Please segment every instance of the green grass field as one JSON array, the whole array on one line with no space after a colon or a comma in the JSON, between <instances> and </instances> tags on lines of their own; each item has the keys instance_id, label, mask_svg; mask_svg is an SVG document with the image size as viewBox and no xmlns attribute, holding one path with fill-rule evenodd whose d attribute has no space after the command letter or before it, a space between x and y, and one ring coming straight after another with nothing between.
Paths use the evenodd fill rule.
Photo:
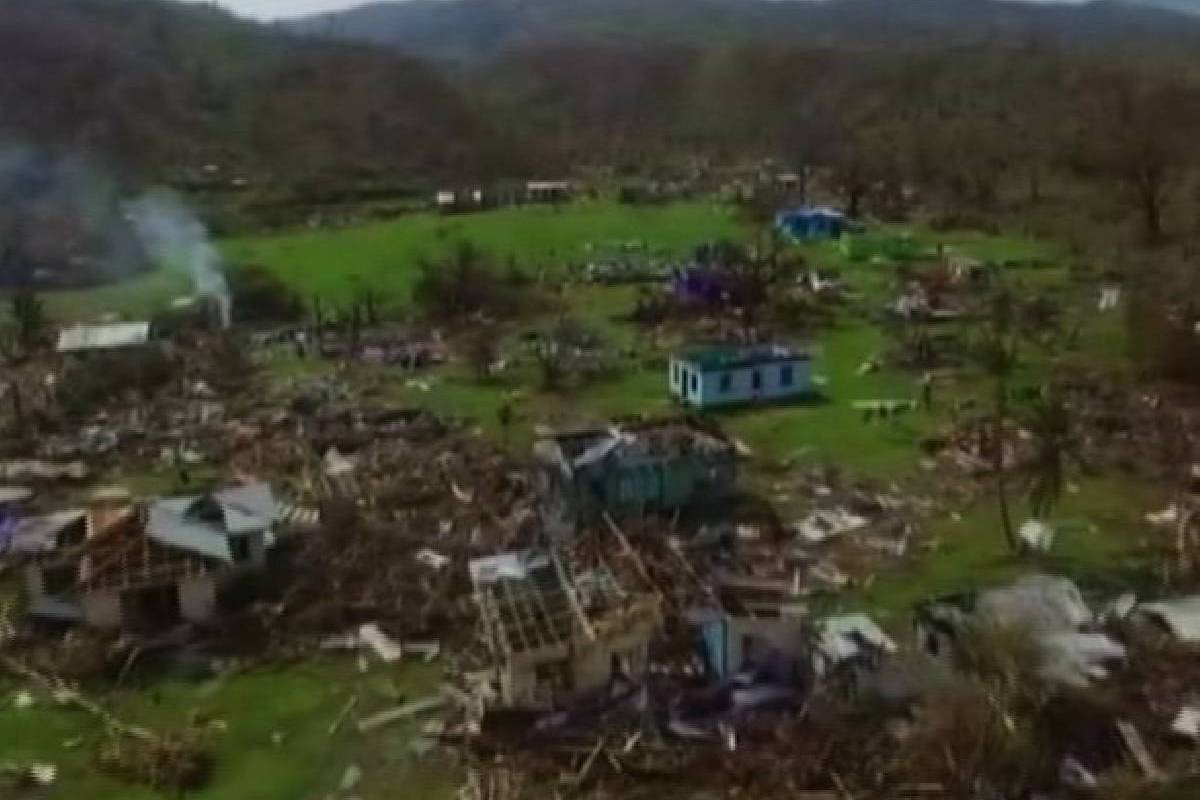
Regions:
<instances>
[{"instance_id":1,"label":"green grass field","mask_svg":"<svg viewBox=\"0 0 1200 800\"><path fill-rule=\"evenodd\" d=\"M471 241L503 263L510 258L531 271L587 261L590 248L638 240L651 252L680 252L701 242L739 232L729 210L703 202L638 209L603 201L591 201L558 208L536 206L505 209L463 216L414 215L346 230L304 232L227 241L222 248L233 264L261 264L272 269L305 297L318 294L332 304L345 299L359 285L370 287L393 304L406 304L420 258L434 259L462 241Z\"/></svg>"},{"instance_id":2,"label":"green grass field","mask_svg":"<svg viewBox=\"0 0 1200 800\"><path fill-rule=\"evenodd\" d=\"M98 699L122 720L165 731L183 729L194 719L203 721L215 764L210 787L187 796L202 800L293 800L335 793L348 766L360 767L364 779L356 791L368 797L387 797L391 787L404 786L403 797L449 798L460 783L458 775L436 753L419 759L409 747L419 733L422 719L402 721L367 735L357 732L355 720L408 699L437 691L439 666L406 663L393 668L375 667L361 675L350 658L320 659L248 671L204 681L158 680L149 688L117 690ZM99 772L92 758L105 733L98 721L82 712L55 704L49 696L35 691L36 705L18 709L10 701L18 686L0 678L0 762L42 761L59 766L59 779L50 790L27 795L44 800L87 798L150 800L164 795L120 781ZM350 697L360 697L357 705L335 733L329 729Z\"/></svg>"}]
</instances>

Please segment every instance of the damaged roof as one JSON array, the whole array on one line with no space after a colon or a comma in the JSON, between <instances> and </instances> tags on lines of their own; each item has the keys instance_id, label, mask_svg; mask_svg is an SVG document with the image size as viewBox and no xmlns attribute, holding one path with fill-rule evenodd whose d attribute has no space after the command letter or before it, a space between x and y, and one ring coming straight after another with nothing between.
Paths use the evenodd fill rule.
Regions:
<instances>
[{"instance_id":1,"label":"damaged roof","mask_svg":"<svg viewBox=\"0 0 1200 800\"><path fill-rule=\"evenodd\" d=\"M611 455L619 459L698 454L733 457L733 446L723 438L701 429L684 420L666 420L628 428L615 427L595 428L555 434L538 442L533 450L540 460L560 466L566 472L602 462Z\"/></svg>"},{"instance_id":2,"label":"damaged roof","mask_svg":"<svg viewBox=\"0 0 1200 800\"><path fill-rule=\"evenodd\" d=\"M1022 625L1036 632L1071 630L1092 622L1094 617L1076 585L1066 578L1044 575L1029 575L1020 578L1011 584L986 590L979 593L975 610L999 625Z\"/></svg>"},{"instance_id":3,"label":"damaged roof","mask_svg":"<svg viewBox=\"0 0 1200 800\"><path fill-rule=\"evenodd\" d=\"M870 618L863 614L848 614L826 618L818 624L817 658L814 663L819 673L823 673L836 666L865 654L878 653L894 654L897 649L895 642Z\"/></svg>"},{"instance_id":4,"label":"damaged roof","mask_svg":"<svg viewBox=\"0 0 1200 800\"><path fill-rule=\"evenodd\" d=\"M228 537L264 531L272 525L276 518L277 504L271 489L266 483L256 483L221 490L205 495L160 498L148 504L146 530L148 536L159 543L230 563L234 561Z\"/></svg>"},{"instance_id":5,"label":"damaged roof","mask_svg":"<svg viewBox=\"0 0 1200 800\"><path fill-rule=\"evenodd\" d=\"M114 349L139 346L148 343L150 331L150 322L131 322L90 325L79 325L62 329L59 334L57 350L62 353L92 350Z\"/></svg>"},{"instance_id":6,"label":"damaged roof","mask_svg":"<svg viewBox=\"0 0 1200 800\"><path fill-rule=\"evenodd\" d=\"M1183 642L1200 642L1200 594L1176 599L1142 604L1138 609L1140 613L1159 623L1173 636Z\"/></svg>"},{"instance_id":7,"label":"damaged roof","mask_svg":"<svg viewBox=\"0 0 1200 800\"><path fill-rule=\"evenodd\" d=\"M8 538L8 548L11 552L32 555L50 553L57 549L60 533L75 524L83 524L86 514L83 510L74 509L55 512L46 515L27 517L17 521Z\"/></svg>"},{"instance_id":8,"label":"damaged roof","mask_svg":"<svg viewBox=\"0 0 1200 800\"><path fill-rule=\"evenodd\" d=\"M1008 585L984 590L976 596L973 609L949 599L930 609L931 618L960 629L969 623L972 610L976 618L1003 627L1015 627L1028 631L1040 652L1039 676L1047 682L1082 687L1109 676L1112 666L1127 660L1126 648L1105 633L1088 629L1095 623L1095 616L1074 583L1063 577L1035 574L1022 577Z\"/></svg>"}]
</instances>

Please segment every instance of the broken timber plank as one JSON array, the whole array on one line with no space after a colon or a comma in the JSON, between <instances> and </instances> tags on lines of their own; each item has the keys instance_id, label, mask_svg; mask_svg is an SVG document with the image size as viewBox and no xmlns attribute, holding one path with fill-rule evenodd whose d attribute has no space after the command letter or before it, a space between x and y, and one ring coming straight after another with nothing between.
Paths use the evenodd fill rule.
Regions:
<instances>
[{"instance_id":1,"label":"broken timber plank","mask_svg":"<svg viewBox=\"0 0 1200 800\"><path fill-rule=\"evenodd\" d=\"M357 724L357 728L360 733L369 733L403 718L410 718L420 713L434 710L442 706L445 701L441 695L435 695L412 701L361 719Z\"/></svg>"},{"instance_id":2,"label":"broken timber plank","mask_svg":"<svg viewBox=\"0 0 1200 800\"><path fill-rule=\"evenodd\" d=\"M1117 720L1116 727L1125 745L1133 759L1146 778L1156 781L1163 781L1166 777L1156 764L1139 731L1132 723L1126 720Z\"/></svg>"}]
</instances>

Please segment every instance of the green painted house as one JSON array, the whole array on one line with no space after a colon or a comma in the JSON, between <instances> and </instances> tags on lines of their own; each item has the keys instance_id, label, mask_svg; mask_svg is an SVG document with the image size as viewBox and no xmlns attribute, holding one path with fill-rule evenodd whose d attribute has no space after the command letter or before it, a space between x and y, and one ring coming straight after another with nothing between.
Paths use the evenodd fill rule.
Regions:
<instances>
[{"instance_id":1,"label":"green painted house","mask_svg":"<svg viewBox=\"0 0 1200 800\"><path fill-rule=\"evenodd\" d=\"M735 449L724 437L698 428L686 422L674 420L624 428L598 428L560 434L538 441L534 452L543 474L543 496L551 514L575 524L593 522L605 511L616 517L645 513L668 512L701 502L725 498L735 489L737 474Z\"/></svg>"}]
</instances>

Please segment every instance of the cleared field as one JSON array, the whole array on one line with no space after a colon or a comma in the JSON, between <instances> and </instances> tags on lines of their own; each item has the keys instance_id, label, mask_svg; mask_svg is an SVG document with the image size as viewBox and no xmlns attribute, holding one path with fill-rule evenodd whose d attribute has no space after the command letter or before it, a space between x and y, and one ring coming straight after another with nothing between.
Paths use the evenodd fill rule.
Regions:
<instances>
[{"instance_id":1,"label":"cleared field","mask_svg":"<svg viewBox=\"0 0 1200 800\"><path fill-rule=\"evenodd\" d=\"M226 241L222 248L233 264L261 264L272 270L305 296L318 295L331 303L346 299L359 286L368 286L394 305L407 302L420 258L435 258L461 241L471 241L504 263L511 258L526 269L556 268L565 263L586 263L590 248L637 241L653 252L680 252L703 241L739 234L730 210L710 203L685 203L658 207L638 208L597 200L557 208L534 206L507 208L484 213L458 216L416 215L344 230L301 231L285 234Z\"/></svg>"}]
</instances>

